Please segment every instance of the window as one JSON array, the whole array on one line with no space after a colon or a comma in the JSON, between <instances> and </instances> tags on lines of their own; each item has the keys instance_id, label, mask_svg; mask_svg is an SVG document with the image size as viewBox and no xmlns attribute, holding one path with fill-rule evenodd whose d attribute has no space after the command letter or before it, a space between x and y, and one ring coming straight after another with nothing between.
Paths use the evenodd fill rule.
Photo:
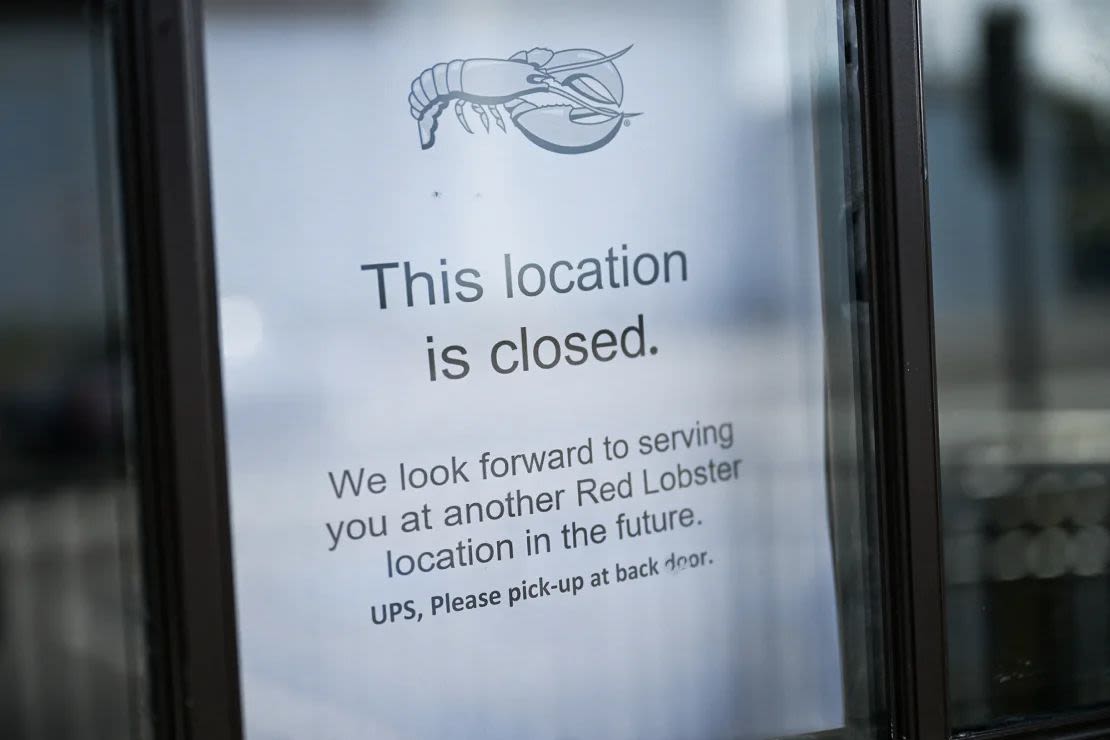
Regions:
<instances>
[{"instance_id":1,"label":"window","mask_svg":"<svg viewBox=\"0 0 1110 740\"><path fill-rule=\"evenodd\" d=\"M944 515L952 724L958 729L984 728L1093 708L1110 701L1107 593L1110 538L1105 525L1110 502L1107 440L1110 429L1106 320L1108 305L1105 259L1110 250L1106 223L1110 80L1102 51L1110 17L1099 3L953 3L929 0L923 10L942 477Z\"/></svg>"}]
</instances>

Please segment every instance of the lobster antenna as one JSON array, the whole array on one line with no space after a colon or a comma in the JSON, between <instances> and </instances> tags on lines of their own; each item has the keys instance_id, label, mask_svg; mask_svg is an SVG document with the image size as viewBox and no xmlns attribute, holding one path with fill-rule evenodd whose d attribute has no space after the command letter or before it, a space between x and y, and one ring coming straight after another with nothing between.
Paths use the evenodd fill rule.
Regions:
<instances>
[{"instance_id":1,"label":"lobster antenna","mask_svg":"<svg viewBox=\"0 0 1110 740\"><path fill-rule=\"evenodd\" d=\"M595 66L602 63L612 61L620 57L629 51L634 45L630 45L625 48L611 55L601 57L596 59L570 63L553 67L546 68L544 71L550 73L567 71Z\"/></svg>"}]
</instances>

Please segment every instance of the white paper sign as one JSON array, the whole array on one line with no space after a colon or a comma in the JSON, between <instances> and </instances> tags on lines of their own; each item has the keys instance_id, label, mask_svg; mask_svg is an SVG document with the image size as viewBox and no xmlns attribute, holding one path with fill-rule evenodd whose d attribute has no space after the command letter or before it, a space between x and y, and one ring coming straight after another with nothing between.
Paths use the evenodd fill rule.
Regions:
<instances>
[{"instance_id":1,"label":"white paper sign","mask_svg":"<svg viewBox=\"0 0 1110 740\"><path fill-rule=\"evenodd\" d=\"M792 73L785 12L779 3L379 3L249 14L215 8L207 16L207 65L243 695L247 738L757 738L842 724L839 650L825 498L822 337L808 82Z\"/></svg>"}]
</instances>

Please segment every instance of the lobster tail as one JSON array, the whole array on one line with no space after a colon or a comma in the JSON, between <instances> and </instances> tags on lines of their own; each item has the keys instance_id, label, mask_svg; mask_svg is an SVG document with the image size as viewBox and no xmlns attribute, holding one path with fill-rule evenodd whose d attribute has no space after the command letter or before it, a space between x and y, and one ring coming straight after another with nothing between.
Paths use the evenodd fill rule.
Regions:
<instances>
[{"instance_id":1,"label":"lobster tail","mask_svg":"<svg viewBox=\"0 0 1110 740\"><path fill-rule=\"evenodd\" d=\"M447 102L440 102L435 104L424 113L417 121L421 144L421 148L426 150L432 147L435 142L435 132L438 127L438 119L443 110L447 106Z\"/></svg>"},{"instance_id":2,"label":"lobster tail","mask_svg":"<svg viewBox=\"0 0 1110 740\"><path fill-rule=\"evenodd\" d=\"M408 100L412 117L417 120L422 149L431 148L434 144L438 118L446 106L448 100L462 89L462 76L463 60L456 59L448 63L438 63L424 70L411 84Z\"/></svg>"}]
</instances>

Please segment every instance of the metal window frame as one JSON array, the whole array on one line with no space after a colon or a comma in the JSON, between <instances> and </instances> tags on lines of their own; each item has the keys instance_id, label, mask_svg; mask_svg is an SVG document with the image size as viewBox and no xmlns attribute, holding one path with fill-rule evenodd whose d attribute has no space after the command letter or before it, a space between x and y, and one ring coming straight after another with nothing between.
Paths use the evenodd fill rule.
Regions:
<instances>
[{"instance_id":1,"label":"metal window frame","mask_svg":"<svg viewBox=\"0 0 1110 740\"><path fill-rule=\"evenodd\" d=\"M188 0L117 0L119 119L125 181L130 313L133 324L141 454L140 473L151 635L152 702L157 738L242 739L239 677L207 144L201 3ZM920 0L857 0L862 135L871 300L876 452L879 470L882 571L889 737L916 740L948 739L945 621L927 178L921 71ZM1058 737L1079 739L1107 735L1110 713L1100 712L974 734L983 738Z\"/></svg>"},{"instance_id":2,"label":"metal window frame","mask_svg":"<svg viewBox=\"0 0 1110 740\"><path fill-rule=\"evenodd\" d=\"M233 588L225 444L209 182L200 4L184 0L119 0L111 6L117 35L116 65L128 272L128 301L133 333L134 369L140 449L139 475L150 652L150 703L155 736L161 739L232 740L242 737L237 639Z\"/></svg>"},{"instance_id":3,"label":"metal window frame","mask_svg":"<svg viewBox=\"0 0 1110 740\"><path fill-rule=\"evenodd\" d=\"M927 178L921 65L920 10L919 0L859 1L862 126L871 271L874 371L877 409L876 434L884 572L889 701L892 737L931 740L949 737L942 543Z\"/></svg>"}]
</instances>

